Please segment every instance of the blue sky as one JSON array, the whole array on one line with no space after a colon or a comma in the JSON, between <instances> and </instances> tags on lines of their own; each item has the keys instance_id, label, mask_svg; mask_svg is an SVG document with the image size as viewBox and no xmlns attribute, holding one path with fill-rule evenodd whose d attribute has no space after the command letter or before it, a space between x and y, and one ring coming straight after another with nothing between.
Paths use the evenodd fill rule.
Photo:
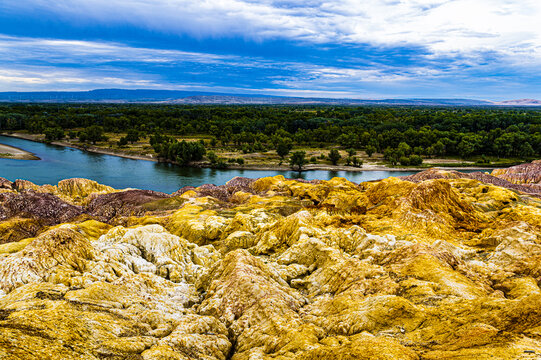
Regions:
<instances>
[{"instance_id":1,"label":"blue sky","mask_svg":"<svg viewBox=\"0 0 541 360\"><path fill-rule=\"evenodd\" d=\"M0 5L0 91L85 90L100 88L128 88L196 90L251 94L363 98L468 98L498 100L522 98L541 98L541 0L531 0L284 0L1 0Z\"/></svg>"}]
</instances>

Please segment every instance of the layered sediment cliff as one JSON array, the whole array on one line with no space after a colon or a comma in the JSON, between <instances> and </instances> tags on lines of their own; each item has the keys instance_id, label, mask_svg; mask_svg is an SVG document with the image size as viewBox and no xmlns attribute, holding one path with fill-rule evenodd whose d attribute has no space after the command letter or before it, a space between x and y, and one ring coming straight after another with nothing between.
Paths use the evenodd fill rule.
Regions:
<instances>
[{"instance_id":1,"label":"layered sediment cliff","mask_svg":"<svg viewBox=\"0 0 541 360\"><path fill-rule=\"evenodd\" d=\"M0 359L236 359L407 359L532 358L541 352L541 208L538 188L528 181L510 182L497 176L430 170L411 177L356 184L337 178L327 181L293 181L279 176L255 180L235 178L226 185L182 189L172 195L142 190L116 190L85 179L67 179L54 186L39 186L23 181L0 181Z\"/></svg>"},{"instance_id":2,"label":"layered sediment cliff","mask_svg":"<svg viewBox=\"0 0 541 360\"><path fill-rule=\"evenodd\" d=\"M516 184L541 184L541 160L538 160L528 164L523 164L515 166L505 169L496 169L492 171L492 175L496 176Z\"/></svg>"}]
</instances>

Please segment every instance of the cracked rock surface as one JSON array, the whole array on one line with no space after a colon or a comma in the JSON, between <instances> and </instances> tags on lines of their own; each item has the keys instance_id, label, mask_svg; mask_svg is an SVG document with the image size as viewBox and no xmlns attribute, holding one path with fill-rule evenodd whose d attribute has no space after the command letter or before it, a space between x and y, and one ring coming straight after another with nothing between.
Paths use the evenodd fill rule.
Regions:
<instances>
[{"instance_id":1,"label":"cracked rock surface","mask_svg":"<svg viewBox=\"0 0 541 360\"><path fill-rule=\"evenodd\" d=\"M279 176L255 180L236 178L222 186L206 185L199 188L186 187L170 195L144 190L116 190L85 179L68 179L54 186L38 186L26 181L0 183L0 359L130 359L145 360L180 359L228 360L269 359L526 359L541 353L541 203L530 180L505 180L489 175L429 170L411 177L356 184L337 178L327 181L294 181Z\"/></svg>"}]
</instances>

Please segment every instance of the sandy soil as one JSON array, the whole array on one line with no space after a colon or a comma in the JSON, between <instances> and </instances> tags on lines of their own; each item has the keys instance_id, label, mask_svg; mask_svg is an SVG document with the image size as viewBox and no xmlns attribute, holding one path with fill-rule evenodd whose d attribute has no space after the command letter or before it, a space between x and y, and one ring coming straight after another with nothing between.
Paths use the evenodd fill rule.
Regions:
<instances>
[{"instance_id":1,"label":"sandy soil","mask_svg":"<svg viewBox=\"0 0 541 360\"><path fill-rule=\"evenodd\" d=\"M91 152L102 154L115 156L139 160L157 161L157 159L151 156L141 155L133 155L115 152L96 147L90 145L84 146L79 146L68 142L60 141L55 141L50 144L69 147ZM43 136L36 135L32 134L16 133L2 133L2 135L7 136L33 141L39 142L43 142Z\"/></svg>"},{"instance_id":2,"label":"sandy soil","mask_svg":"<svg viewBox=\"0 0 541 360\"><path fill-rule=\"evenodd\" d=\"M26 151L19 148L13 147L8 145L0 144L0 158L4 158L24 160L39 160L39 158L35 156L31 153Z\"/></svg>"}]
</instances>

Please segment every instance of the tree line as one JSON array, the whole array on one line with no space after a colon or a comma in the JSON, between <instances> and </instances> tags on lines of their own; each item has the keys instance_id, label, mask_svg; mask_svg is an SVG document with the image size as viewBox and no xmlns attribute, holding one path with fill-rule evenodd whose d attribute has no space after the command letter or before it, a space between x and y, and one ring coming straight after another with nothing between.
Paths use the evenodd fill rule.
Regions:
<instances>
[{"instance_id":1,"label":"tree line","mask_svg":"<svg viewBox=\"0 0 541 360\"><path fill-rule=\"evenodd\" d=\"M316 106L235 106L108 104L0 104L0 130L27 130L33 133L45 134L48 140L55 140L67 136L89 142L103 141L105 132L125 133L122 144L138 140L141 135L154 137L153 146L157 153L169 158L194 159L204 155L197 145L172 141L173 136L205 135L211 138L211 143L236 147L245 153L273 150L284 160L294 146L313 146L318 147L339 146L344 149L363 150L370 155L375 152L382 153L390 163L416 165L422 157L443 156L458 156L465 159L475 156L494 156L508 158L531 158L541 156L541 110L528 108L436 107Z\"/></svg>"}]
</instances>

